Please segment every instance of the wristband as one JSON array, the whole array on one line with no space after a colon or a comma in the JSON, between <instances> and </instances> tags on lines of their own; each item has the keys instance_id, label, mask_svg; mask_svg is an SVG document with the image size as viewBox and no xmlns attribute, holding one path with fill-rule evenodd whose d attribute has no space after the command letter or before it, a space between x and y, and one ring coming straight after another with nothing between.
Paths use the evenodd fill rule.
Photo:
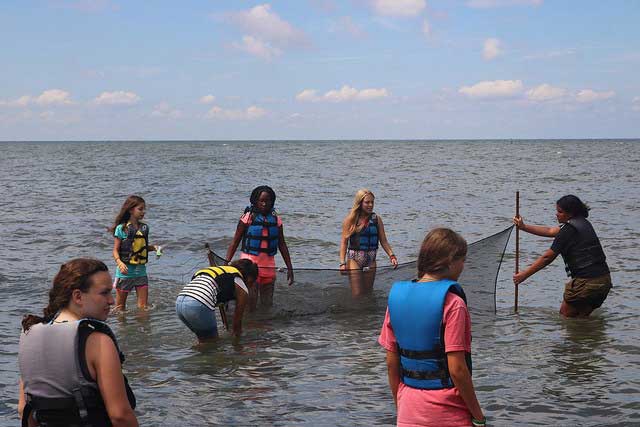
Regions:
<instances>
[{"instance_id":1,"label":"wristband","mask_svg":"<svg viewBox=\"0 0 640 427\"><path fill-rule=\"evenodd\" d=\"M339 265L339 266L343 266L347 264L345 262L341 262Z\"/></svg>"},{"instance_id":2,"label":"wristband","mask_svg":"<svg viewBox=\"0 0 640 427\"><path fill-rule=\"evenodd\" d=\"M486 417L482 417L484 418L482 420L478 420L472 417L471 421L473 426L476 427L485 427L486 425Z\"/></svg>"}]
</instances>

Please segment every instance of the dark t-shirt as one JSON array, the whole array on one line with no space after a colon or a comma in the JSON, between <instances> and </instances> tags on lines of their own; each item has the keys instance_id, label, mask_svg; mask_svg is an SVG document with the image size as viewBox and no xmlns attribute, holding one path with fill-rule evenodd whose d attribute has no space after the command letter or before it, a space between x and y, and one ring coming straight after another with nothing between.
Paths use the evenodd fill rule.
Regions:
<instances>
[{"instance_id":1,"label":"dark t-shirt","mask_svg":"<svg viewBox=\"0 0 640 427\"><path fill-rule=\"evenodd\" d=\"M565 258L577 243L578 233L577 229L569 224L565 223L560 225L560 231L556 236L550 248L555 254L560 254ZM604 275L609 273L609 269L605 261L602 261L572 272L572 277L590 278Z\"/></svg>"}]
</instances>

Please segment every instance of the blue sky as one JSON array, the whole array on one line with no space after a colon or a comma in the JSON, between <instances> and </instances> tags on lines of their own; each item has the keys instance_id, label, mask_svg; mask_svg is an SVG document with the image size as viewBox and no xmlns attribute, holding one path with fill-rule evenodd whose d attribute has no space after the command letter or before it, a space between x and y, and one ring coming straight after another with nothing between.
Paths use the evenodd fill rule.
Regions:
<instances>
[{"instance_id":1,"label":"blue sky","mask_svg":"<svg viewBox=\"0 0 640 427\"><path fill-rule=\"evenodd\" d=\"M62 0L25 1L3 0L0 4L0 140L327 139L640 138L640 1L532 0L404 0L186 1Z\"/></svg>"}]
</instances>

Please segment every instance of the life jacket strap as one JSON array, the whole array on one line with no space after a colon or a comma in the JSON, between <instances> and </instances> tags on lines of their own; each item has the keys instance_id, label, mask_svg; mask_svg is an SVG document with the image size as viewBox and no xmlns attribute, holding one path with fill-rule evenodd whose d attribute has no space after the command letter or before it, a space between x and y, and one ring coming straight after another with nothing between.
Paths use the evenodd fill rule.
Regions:
<instances>
[{"instance_id":1,"label":"life jacket strap","mask_svg":"<svg viewBox=\"0 0 640 427\"><path fill-rule=\"evenodd\" d=\"M33 410L32 402L28 401L23 408L23 410L21 422L21 427L28 427L29 421L30 416Z\"/></svg>"},{"instance_id":2,"label":"life jacket strap","mask_svg":"<svg viewBox=\"0 0 640 427\"><path fill-rule=\"evenodd\" d=\"M442 359L443 355L442 351L438 348L431 350L420 351L403 349L398 347L399 353L402 356L412 359L420 360L421 359Z\"/></svg>"},{"instance_id":3,"label":"life jacket strap","mask_svg":"<svg viewBox=\"0 0 640 427\"><path fill-rule=\"evenodd\" d=\"M80 388L76 388L78 389L73 390L73 394L78 411L79 416L83 427L90 427L89 415L86 403L82 392Z\"/></svg>"},{"instance_id":4,"label":"life jacket strap","mask_svg":"<svg viewBox=\"0 0 640 427\"><path fill-rule=\"evenodd\" d=\"M443 385L448 382L449 377L448 373L445 369L441 369L434 371L423 371L409 370L402 368L402 376L414 379L421 380L434 380L439 379L443 381Z\"/></svg>"}]
</instances>

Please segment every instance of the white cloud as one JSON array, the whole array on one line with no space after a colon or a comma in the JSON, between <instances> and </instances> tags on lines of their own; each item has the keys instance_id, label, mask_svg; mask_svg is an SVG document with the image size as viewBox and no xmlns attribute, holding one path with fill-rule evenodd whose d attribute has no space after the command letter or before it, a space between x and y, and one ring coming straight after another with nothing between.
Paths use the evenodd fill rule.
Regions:
<instances>
[{"instance_id":1,"label":"white cloud","mask_svg":"<svg viewBox=\"0 0 640 427\"><path fill-rule=\"evenodd\" d=\"M32 101L32 97L27 95L25 95L13 100L0 100L0 106L9 107L27 107Z\"/></svg>"},{"instance_id":2,"label":"white cloud","mask_svg":"<svg viewBox=\"0 0 640 427\"><path fill-rule=\"evenodd\" d=\"M94 99L93 103L97 105L133 105L138 103L141 99L138 95L132 92L118 91L112 92L104 92Z\"/></svg>"},{"instance_id":3,"label":"white cloud","mask_svg":"<svg viewBox=\"0 0 640 427\"><path fill-rule=\"evenodd\" d=\"M254 56L256 56L266 60L270 60L275 57L280 56L283 51L263 41L252 36L244 35L241 43L234 43L233 46L238 49L246 52Z\"/></svg>"},{"instance_id":4,"label":"white cloud","mask_svg":"<svg viewBox=\"0 0 640 427\"><path fill-rule=\"evenodd\" d=\"M486 60L491 60L502 54L501 44L502 44L500 40L496 38L489 38L485 40L483 47L483 58Z\"/></svg>"},{"instance_id":5,"label":"white cloud","mask_svg":"<svg viewBox=\"0 0 640 427\"><path fill-rule=\"evenodd\" d=\"M296 99L299 101L306 102L304 101L313 102L320 100L320 98L316 95L317 91L313 89L306 89L296 95Z\"/></svg>"},{"instance_id":6,"label":"white cloud","mask_svg":"<svg viewBox=\"0 0 640 427\"><path fill-rule=\"evenodd\" d=\"M521 93L523 86L521 80L497 80L493 81L483 81L471 86L463 86L457 91L472 98L495 98L512 97Z\"/></svg>"},{"instance_id":7,"label":"white cloud","mask_svg":"<svg viewBox=\"0 0 640 427\"><path fill-rule=\"evenodd\" d=\"M355 99L358 93L358 89L345 85L341 88L336 90L331 90L324 94L324 99L333 102L342 102L351 100Z\"/></svg>"},{"instance_id":8,"label":"white cloud","mask_svg":"<svg viewBox=\"0 0 640 427\"><path fill-rule=\"evenodd\" d=\"M199 102L203 104L210 104L214 102L216 98L213 95L209 94L200 98Z\"/></svg>"},{"instance_id":9,"label":"white cloud","mask_svg":"<svg viewBox=\"0 0 640 427\"><path fill-rule=\"evenodd\" d=\"M51 89L44 92L34 100L36 104L41 106L50 105L67 105L72 103L70 99L70 94L65 91L57 89Z\"/></svg>"},{"instance_id":10,"label":"white cloud","mask_svg":"<svg viewBox=\"0 0 640 427\"><path fill-rule=\"evenodd\" d=\"M363 89L356 95L356 99L361 100L369 100L388 97L390 93L384 88L377 89L373 88L371 89Z\"/></svg>"},{"instance_id":11,"label":"white cloud","mask_svg":"<svg viewBox=\"0 0 640 427\"><path fill-rule=\"evenodd\" d=\"M419 15L425 8L426 4L425 0L373 0L373 7L376 13L384 16L407 17Z\"/></svg>"},{"instance_id":12,"label":"white cloud","mask_svg":"<svg viewBox=\"0 0 640 427\"><path fill-rule=\"evenodd\" d=\"M256 106L250 106L246 111L247 118L250 119L256 119L262 117L266 114L266 110Z\"/></svg>"},{"instance_id":13,"label":"white cloud","mask_svg":"<svg viewBox=\"0 0 640 427\"><path fill-rule=\"evenodd\" d=\"M536 101L548 101L563 98L566 94L567 91L563 88L555 87L545 83L533 88L526 92L526 95L529 100Z\"/></svg>"},{"instance_id":14,"label":"white cloud","mask_svg":"<svg viewBox=\"0 0 640 427\"><path fill-rule=\"evenodd\" d=\"M576 96L577 101L581 103L588 103L597 101L604 100L611 98L615 96L615 91L607 91L599 92L589 89L585 89L578 92Z\"/></svg>"},{"instance_id":15,"label":"white cloud","mask_svg":"<svg viewBox=\"0 0 640 427\"><path fill-rule=\"evenodd\" d=\"M0 106L18 107L23 108L33 104L40 106L67 105L73 104L70 93L59 89L51 89L43 91L39 96L35 97L24 95L14 100L4 101L0 99Z\"/></svg>"},{"instance_id":16,"label":"white cloud","mask_svg":"<svg viewBox=\"0 0 640 427\"><path fill-rule=\"evenodd\" d=\"M632 110L635 111L640 111L640 96L636 97L634 97L632 101Z\"/></svg>"},{"instance_id":17,"label":"white cloud","mask_svg":"<svg viewBox=\"0 0 640 427\"><path fill-rule=\"evenodd\" d=\"M370 88L359 90L344 84L343 88L328 91L322 96L318 96L316 89L306 89L296 95L296 100L303 102L318 102L323 101L340 103L338 102L357 101L366 101L383 98L390 96L390 92L385 88Z\"/></svg>"},{"instance_id":18,"label":"white cloud","mask_svg":"<svg viewBox=\"0 0 640 427\"><path fill-rule=\"evenodd\" d=\"M236 110L224 109L218 106L213 106L207 113L205 117L210 119L231 120L251 120L258 119L266 115L266 110L256 106L251 106L244 110Z\"/></svg>"},{"instance_id":19,"label":"white cloud","mask_svg":"<svg viewBox=\"0 0 640 427\"><path fill-rule=\"evenodd\" d=\"M151 117L164 118L169 118L176 119L182 117L182 113L180 110L174 109L166 102L161 102L155 106L153 111L150 113Z\"/></svg>"},{"instance_id":20,"label":"white cloud","mask_svg":"<svg viewBox=\"0 0 640 427\"><path fill-rule=\"evenodd\" d=\"M467 6L473 8L479 8L483 9L490 8L506 7L513 6L540 6L543 2L543 0L469 0L467 2Z\"/></svg>"},{"instance_id":21,"label":"white cloud","mask_svg":"<svg viewBox=\"0 0 640 427\"><path fill-rule=\"evenodd\" d=\"M253 7L249 10L236 13L232 15L232 20L242 27L245 31L257 38L268 40L278 45L283 46L295 44L304 43L305 39L304 33L291 25L272 10L270 4L264 4Z\"/></svg>"}]
</instances>

